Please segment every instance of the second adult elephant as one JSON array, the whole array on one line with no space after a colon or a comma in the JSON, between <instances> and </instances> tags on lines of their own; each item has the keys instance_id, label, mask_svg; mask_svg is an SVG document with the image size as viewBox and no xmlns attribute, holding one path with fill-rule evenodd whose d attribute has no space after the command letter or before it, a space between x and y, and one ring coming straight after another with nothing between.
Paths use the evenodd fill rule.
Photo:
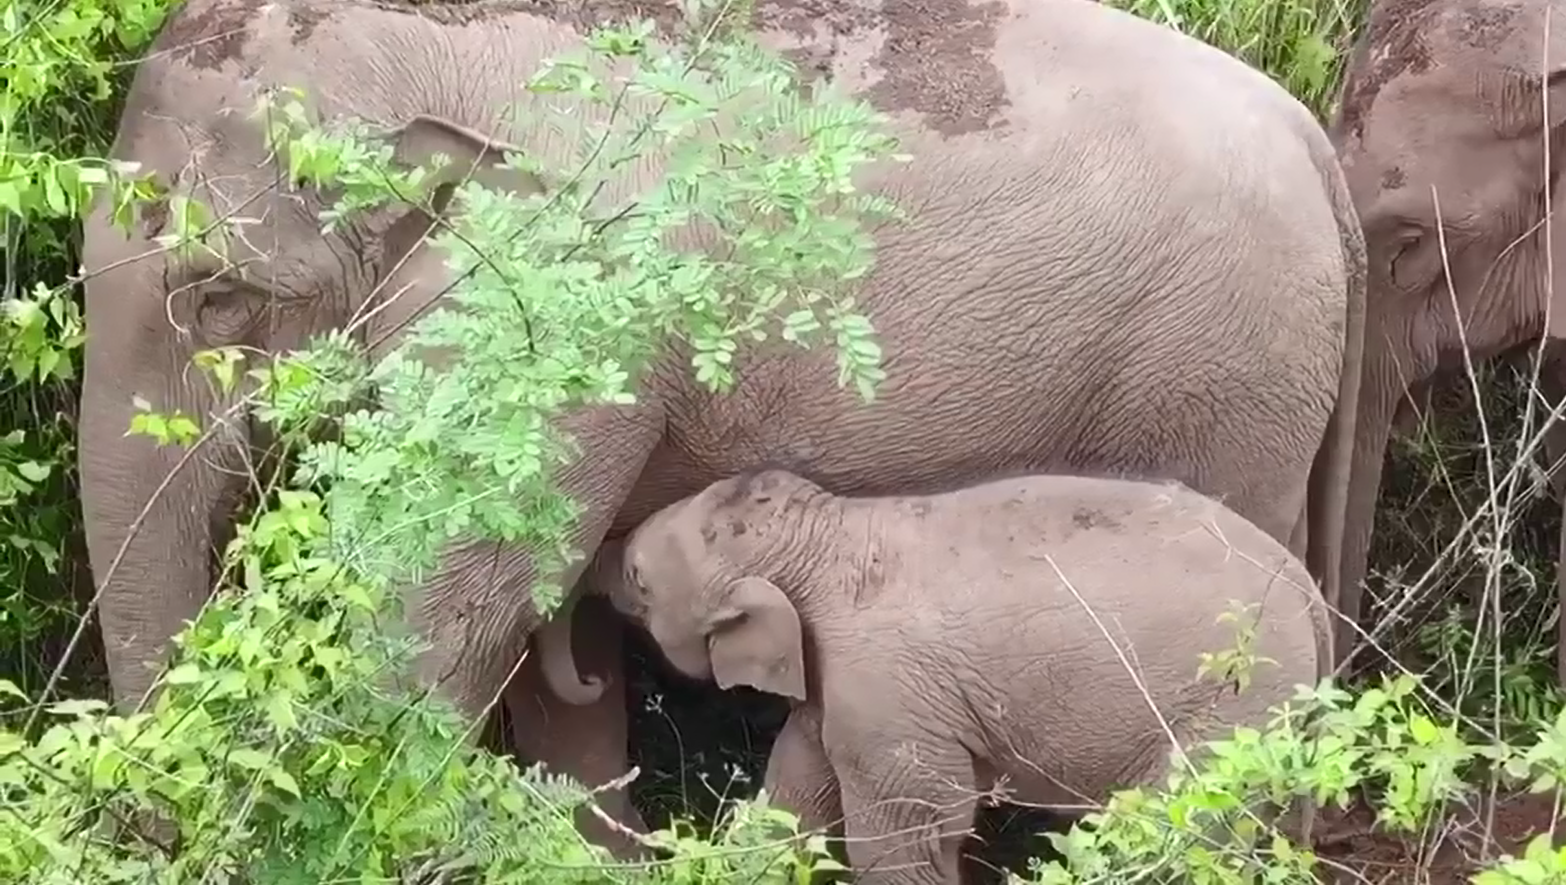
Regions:
<instances>
[{"instance_id":1,"label":"second adult elephant","mask_svg":"<svg viewBox=\"0 0 1566 885\"><path fill-rule=\"evenodd\" d=\"M1309 113L1270 79L1200 42L1088 0L1015 0L956 6L984 27L925 27L904 5L846 2L857 12L829 37L801 48L796 28L763 31L771 44L812 52L838 83L884 109L913 161L867 171L861 186L894 199L911 218L876 230L877 264L856 295L877 328L889 375L872 406L834 385L834 354L785 346L742 350L737 390L719 397L693 382L688 352L677 348L647 373L636 406L582 410L565 421L585 452L558 480L585 508L572 541L586 552L709 482L766 460L796 467L841 494L919 493L1011 470L1116 473L1173 479L1219 499L1274 537L1302 547L1308 490L1310 561L1317 575L1335 576L1348 425L1332 414L1352 416L1357 363L1363 260L1359 230L1330 143ZM132 85L113 151L211 206L249 219L221 260L178 261L153 241L168 230L167 212L145 211L128 238L99 209L86 226L88 337L80 449L87 531L115 694L123 704L147 688L172 632L195 613L210 588L209 552L231 520L251 428L241 415L197 459L127 434L136 398L201 417L229 408L188 366L192 350L231 344L275 353L358 316L363 340L384 346L449 282L443 254L420 239L433 221L421 210L385 206L322 235L314 193L275 194L282 176L256 122L243 114L266 89L302 86L321 118L366 117L412 162L441 152L488 183L529 191L547 183L499 163L513 149L565 168L572 144L549 127L520 128L508 107L558 100L516 90L548 58L580 47L581 29L537 2L410 6L353 0L189 0L176 10ZM478 539L454 546L411 610L430 645L419 672L469 715L485 708L539 620L526 591L535 575L528 552ZM583 757L623 759L624 709L617 695L556 732L554 719L527 723ZM634 198L662 174L661 156L630 164L600 193L608 211ZM623 685L617 639L601 649L607 686ZM787 13L788 3L757 3L763 23Z\"/></svg>"},{"instance_id":2,"label":"second adult elephant","mask_svg":"<svg viewBox=\"0 0 1566 885\"><path fill-rule=\"evenodd\" d=\"M1550 400L1566 399L1566 364L1556 349L1566 334L1566 228L1558 209L1566 199L1560 173L1566 166L1566 0L1457 0L1440 3L1385 1L1376 4L1346 71L1340 108L1331 128L1363 227L1369 259L1369 305L1365 337L1366 356L1343 556L1343 615L1357 620L1385 451L1400 403L1422 398L1435 376L1548 339L1556 350L1540 385ZM1551 447L1558 458L1566 446L1558 429ZM1340 652L1345 650L1355 631L1340 629ZM1566 654L1559 654L1562 677L1566 681ZM1545 209L1553 204L1556 218L1548 224ZM1558 584L1566 600L1565 569ZM1566 648L1565 617L1559 634Z\"/></svg>"}]
</instances>

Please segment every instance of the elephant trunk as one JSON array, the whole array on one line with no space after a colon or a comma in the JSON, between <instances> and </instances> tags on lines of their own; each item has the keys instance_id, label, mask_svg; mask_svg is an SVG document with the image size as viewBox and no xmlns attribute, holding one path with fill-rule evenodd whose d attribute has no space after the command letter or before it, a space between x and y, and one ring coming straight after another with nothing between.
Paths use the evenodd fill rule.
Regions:
<instances>
[{"instance_id":1,"label":"elephant trunk","mask_svg":"<svg viewBox=\"0 0 1566 885\"><path fill-rule=\"evenodd\" d=\"M572 705L581 706L596 703L604 694L606 687L604 680L596 676L582 676L577 668L572 648L572 635L574 614L578 593L572 592L560 607L535 633L541 671L547 686L561 700Z\"/></svg>"},{"instance_id":2,"label":"elephant trunk","mask_svg":"<svg viewBox=\"0 0 1566 885\"><path fill-rule=\"evenodd\" d=\"M1335 630L1337 647L1335 659L1342 663L1355 645L1363 595L1362 583L1367 573L1378 496L1385 455L1397 407L1405 392L1395 358L1381 355L1367 362L1356 424L1343 543L1339 609L1342 619Z\"/></svg>"},{"instance_id":3,"label":"elephant trunk","mask_svg":"<svg viewBox=\"0 0 1566 885\"><path fill-rule=\"evenodd\" d=\"M1351 505L1351 481L1355 464L1356 428L1360 419L1360 399L1364 394L1364 366L1367 301L1367 270L1364 240L1336 163L1327 163L1333 174L1329 185L1336 198L1346 273L1344 343L1337 394L1322 443L1311 469L1307 502L1307 564L1322 587L1326 599L1332 606L1341 607L1345 591L1342 585L1345 536ZM1336 625L1328 624L1328 636L1337 635ZM1323 676L1329 668L1328 661L1321 662ZM1339 659L1334 650L1333 664Z\"/></svg>"},{"instance_id":4,"label":"elephant trunk","mask_svg":"<svg viewBox=\"0 0 1566 885\"><path fill-rule=\"evenodd\" d=\"M576 607L583 594L593 594L609 601L611 606L625 614L634 614L624 609L630 599L623 570L624 538L601 540L594 556L561 606L535 633L540 666L545 683L558 698L572 705L583 706L597 702L608 688L603 679L596 676L582 676L576 665L572 644Z\"/></svg>"},{"instance_id":5,"label":"elephant trunk","mask_svg":"<svg viewBox=\"0 0 1566 885\"><path fill-rule=\"evenodd\" d=\"M213 548L224 541L217 527L226 525L244 487L243 473L235 469L231 433L213 433L188 447L177 444L161 445L150 436L126 434L136 411L132 398L138 395L151 403L153 410L167 415L177 409L209 427L212 397L193 387L204 383L198 372L189 387L181 385L182 372L167 368L168 357L129 351L167 348L165 336L94 328L89 318L89 334L98 333L87 353L81 404L79 464L86 537L90 564L99 596L99 615L115 700L127 712L140 705L166 660L170 640L186 621L194 619L211 591ZM138 365L161 367L138 371Z\"/></svg>"}]
</instances>

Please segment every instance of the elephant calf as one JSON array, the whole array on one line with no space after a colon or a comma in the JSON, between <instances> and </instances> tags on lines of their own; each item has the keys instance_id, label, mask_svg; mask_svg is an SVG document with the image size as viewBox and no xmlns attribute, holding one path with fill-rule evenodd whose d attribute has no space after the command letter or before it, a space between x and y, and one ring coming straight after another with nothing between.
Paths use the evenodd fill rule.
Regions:
<instances>
[{"instance_id":1,"label":"elephant calf","mask_svg":"<svg viewBox=\"0 0 1566 885\"><path fill-rule=\"evenodd\" d=\"M957 882L959 847L981 797L1001 783L1020 801L1068 809L1100 803L1116 788L1148 782L1165 772L1172 741L1184 746L1239 723L1260 726L1297 683L1314 683L1330 657L1330 631L1319 594L1300 562L1284 546L1219 503L1177 484L1042 475L999 480L936 496L843 498L787 471L765 470L724 479L654 515L633 533L596 582L618 608L647 627L672 664L686 674L725 686L746 685L799 700L767 772L771 792L806 798L805 824L819 827L833 778L839 787L849 859L863 882ZM1218 617L1233 606L1245 606L1240 626L1254 631L1255 664L1246 690L1215 676L1198 677L1199 654L1236 647L1236 625Z\"/></svg>"}]
</instances>

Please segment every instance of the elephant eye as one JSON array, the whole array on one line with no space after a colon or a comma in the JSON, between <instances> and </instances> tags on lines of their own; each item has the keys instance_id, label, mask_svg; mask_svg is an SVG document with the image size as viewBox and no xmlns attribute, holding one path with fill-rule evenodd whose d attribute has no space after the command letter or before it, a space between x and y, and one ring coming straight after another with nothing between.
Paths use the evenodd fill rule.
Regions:
<instances>
[{"instance_id":1,"label":"elephant eye","mask_svg":"<svg viewBox=\"0 0 1566 885\"><path fill-rule=\"evenodd\" d=\"M216 344L231 344L243 338L257 318L259 301L254 292L247 287L239 284L216 283L200 287L196 294L196 325L198 333L204 341Z\"/></svg>"},{"instance_id":2,"label":"elephant eye","mask_svg":"<svg viewBox=\"0 0 1566 885\"><path fill-rule=\"evenodd\" d=\"M1411 289L1430 283L1424 277L1428 276L1430 270L1426 247L1428 243L1428 236L1422 228L1410 226L1398 234L1390 264L1390 273L1393 283L1400 288Z\"/></svg>"}]
</instances>

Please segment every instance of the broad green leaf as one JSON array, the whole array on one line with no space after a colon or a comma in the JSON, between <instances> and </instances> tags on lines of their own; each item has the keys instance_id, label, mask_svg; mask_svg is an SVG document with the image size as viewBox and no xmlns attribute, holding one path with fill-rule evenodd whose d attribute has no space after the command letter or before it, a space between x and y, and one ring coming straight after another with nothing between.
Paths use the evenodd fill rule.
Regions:
<instances>
[{"instance_id":1,"label":"broad green leaf","mask_svg":"<svg viewBox=\"0 0 1566 885\"><path fill-rule=\"evenodd\" d=\"M110 706L104 701L92 698L77 698L54 703L47 708L49 712L64 716L81 716L104 711Z\"/></svg>"},{"instance_id":2,"label":"broad green leaf","mask_svg":"<svg viewBox=\"0 0 1566 885\"><path fill-rule=\"evenodd\" d=\"M185 662L168 670L164 677L164 682L170 685L182 685L193 684L203 679L203 671L199 664L192 662Z\"/></svg>"}]
</instances>

